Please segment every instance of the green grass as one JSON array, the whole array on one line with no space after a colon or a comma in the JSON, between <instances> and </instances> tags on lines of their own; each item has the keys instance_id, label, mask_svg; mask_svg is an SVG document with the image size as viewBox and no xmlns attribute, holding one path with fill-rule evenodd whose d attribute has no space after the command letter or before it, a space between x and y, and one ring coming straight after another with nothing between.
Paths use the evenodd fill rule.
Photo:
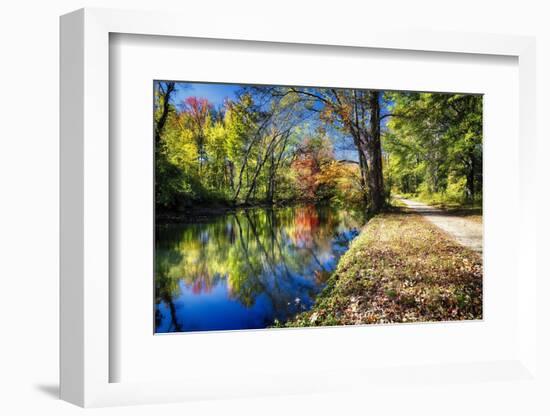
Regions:
<instances>
[{"instance_id":1,"label":"green grass","mask_svg":"<svg viewBox=\"0 0 550 416\"><path fill-rule=\"evenodd\" d=\"M478 254L457 244L436 228L416 214L401 212L399 208L394 208L394 212L382 214L375 217L364 227L360 235L353 241L349 250L341 259L334 273L312 309L299 315L284 326L313 326L461 320L482 319L482 261Z\"/></svg>"}]
</instances>

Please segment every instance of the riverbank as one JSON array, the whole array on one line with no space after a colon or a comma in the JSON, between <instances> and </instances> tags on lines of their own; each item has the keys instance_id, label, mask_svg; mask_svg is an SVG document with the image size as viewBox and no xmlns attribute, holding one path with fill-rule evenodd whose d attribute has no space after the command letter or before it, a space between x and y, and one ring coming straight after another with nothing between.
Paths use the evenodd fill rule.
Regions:
<instances>
[{"instance_id":1,"label":"riverbank","mask_svg":"<svg viewBox=\"0 0 550 416\"><path fill-rule=\"evenodd\" d=\"M175 210L157 210L155 214L156 223L200 223L208 220L213 217L223 215L230 214L249 209L273 208L296 205L300 202L294 202L291 204L280 203L256 202L258 203L238 204L207 203L209 204L185 207Z\"/></svg>"},{"instance_id":2,"label":"riverbank","mask_svg":"<svg viewBox=\"0 0 550 416\"><path fill-rule=\"evenodd\" d=\"M162 223L178 223L182 224L189 223L201 223L209 220L213 217L236 213L247 210L262 209L274 209L301 206L334 206L338 205L330 201L320 201L305 199L296 199L294 200L282 200L271 202L261 202L239 203L234 204L226 203L212 203L183 207L175 210L157 209L155 213L155 220L157 224ZM360 207L353 204L346 204L346 207L356 210L360 210Z\"/></svg>"},{"instance_id":3,"label":"riverbank","mask_svg":"<svg viewBox=\"0 0 550 416\"><path fill-rule=\"evenodd\" d=\"M340 260L336 270L329 279L327 285L311 310L300 314L283 326L292 327L437 321L482 319L482 260L480 255L454 241L443 232L417 214L398 208L391 212L378 215L368 222Z\"/></svg>"}]
</instances>

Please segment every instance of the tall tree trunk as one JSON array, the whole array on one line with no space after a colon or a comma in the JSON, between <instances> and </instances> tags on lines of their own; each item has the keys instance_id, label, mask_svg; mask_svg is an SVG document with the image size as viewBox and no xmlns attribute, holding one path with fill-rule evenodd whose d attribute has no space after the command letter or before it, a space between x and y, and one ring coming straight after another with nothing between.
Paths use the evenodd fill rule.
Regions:
<instances>
[{"instance_id":1,"label":"tall tree trunk","mask_svg":"<svg viewBox=\"0 0 550 416\"><path fill-rule=\"evenodd\" d=\"M474 180L473 169L470 169L470 170L467 175L467 198L469 202L472 202L474 198Z\"/></svg>"},{"instance_id":2,"label":"tall tree trunk","mask_svg":"<svg viewBox=\"0 0 550 416\"><path fill-rule=\"evenodd\" d=\"M354 128L350 128L355 145L357 149L359 162L360 176L360 182L363 199L366 205L368 205L367 180L368 182L368 167L367 160L365 156L366 148L366 132L362 135L355 130Z\"/></svg>"},{"instance_id":3,"label":"tall tree trunk","mask_svg":"<svg viewBox=\"0 0 550 416\"><path fill-rule=\"evenodd\" d=\"M275 169L275 162L274 151L271 151L270 163L267 188L267 201L271 204L273 203L274 195L274 191Z\"/></svg>"},{"instance_id":4,"label":"tall tree trunk","mask_svg":"<svg viewBox=\"0 0 550 416\"><path fill-rule=\"evenodd\" d=\"M353 135L354 139L355 145L358 151L360 173L361 177L361 190L363 198L365 205L368 205L367 180L368 182L368 164L363 151L361 151L361 147L360 143L361 137L357 134L359 129L351 127L351 131L357 133ZM359 107L358 103L357 90L353 90L353 100L354 112L355 126L359 126Z\"/></svg>"},{"instance_id":5,"label":"tall tree trunk","mask_svg":"<svg viewBox=\"0 0 550 416\"><path fill-rule=\"evenodd\" d=\"M384 207L385 201L383 177L380 125L380 91L369 91L369 97L370 119L366 154L369 167L369 173L368 180L371 206L370 208L373 213L378 213Z\"/></svg>"},{"instance_id":6,"label":"tall tree trunk","mask_svg":"<svg viewBox=\"0 0 550 416\"><path fill-rule=\"evenodd\" d=\"M365 203L368 203L367 180L368 182L368 165L364 153L359 150L358 152L359 156L359 162L361 178L361 190Z\"/></svg>"},{"instance_id":7,"label":"tall tree trunk","mask_svg":"<svg viewBox=\"0 0 550 416\"><path fill-rule=\"evenodd\" d=\"M472 150L469 155L468 165L466 178L467 182L466 184L467 196L468 202L472 202L474 198L475 188L475 158L474 153Z\"/></svg>"},{"instance_id":8,"label":"tall tree trunk","mask_svg":"<svg viewBox=\"0 0 550 416\"><path fill-rule=\"evenodd\" d=\"M228 169L229 183L231 192L234 192L234 163L231 161L227 161Z\"/></svg>"},{"instance_id":9,"label":"tall tree trunk","mask_svg":"<svg viewBox=\"0 0 550 416\"><path fill-rule=\"evenodd\" d=\"M155 127L155 143L157 146L160 141L163 130L168 117L169 109L169 102L171 94L175 91L175 82L167 82L166 85L166 89L164 92L161 88L161 93L163 93L163 102L161 115Z\"/></svg>"},{"instance_id":10,"label":"tall tree trunk","mask_svg":"<svg viewBox=\"0 0 550 416\"><path fill-rule=\"evenodd\" d=\"M272 152L271 169L270 179L269 200L271 204L274 202L276 189L276 180L278 171L284 154L286 149L291 132L291 130L287 130L283 135L282 143L276 145ZM275 157L276 147L280 147L278 157Z\"/></svg>"},{"instance_id":11,"label":"tall tree trunk","mask_svg":"<svg viewBox=\"0 0 550 416\"><path fill-rule=\"evenodd\" d=\"M205 158L204 147L204 138L202 132L200 132L197 140L198 154L198 174L199 178L202 176L204 159Z\"/></svg>"},{"instance_id":12,"label":"tall tree trunk","mask_svg":"<svg viewBox=\"0 0 550 416\"><path fill-rule=\"evenodd\" d=\"M276 141L280 134L273 135L273 137L268 146L264 155L258 154L258 163L255 170L252 180L252 182L245 197L245 203L249 203L248 202L253 192L255 196L255 193L257 184L257 180L262 168L263 168L269 156L273 150L274 145Z\"/></svg>"},{"instance_id":13,"label":"tall tree trunk","mask_svg":"<svg viewBox=\"0 0 550 416\"><path fill-rule=\"evenodd\" d=\"M249 173L247 168L248 158L254 145L261 135L261 133L271 119L272 118L268 117L263 122L258 128L252 139L248 145L245 153L243 161L240 168L237 185L233 198L233 203L236 203L238 199L242 187L243 177L243 173L246 169L246 181L248 184L248 177Z\"/></svg>"}]
</instances>

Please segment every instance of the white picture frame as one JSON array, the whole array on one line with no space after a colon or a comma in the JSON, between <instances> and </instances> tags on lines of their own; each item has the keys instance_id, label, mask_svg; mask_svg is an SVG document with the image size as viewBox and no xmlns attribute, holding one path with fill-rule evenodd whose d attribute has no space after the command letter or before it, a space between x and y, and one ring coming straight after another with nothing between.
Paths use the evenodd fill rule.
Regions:
<instances>
[{"instance_id":1,"label":"white picture frame","mask_svg":"<svg viewBox=\"0 0 550 416\"><path fill-rule=\"evenodd\" d=\"M535 101L535 40L528 37L463 33L435 33L428 31L407 31L389 27L382 29L356 28L330 33L318 28L287 27L283 30L267 23L244 34L236 33L230 22L210 28L195 20L186 19L186 25L181 25L184 16L172 13L127 11L100 9L83 9L61 17L61 306L60 310L61 328L60 350L61 398L83 407L190 400L200 398L251 396L269 394L318 392L357 388L359 392L364 386L414 379L424 383L457 378L479 384L488 377L492 380L537 380L536 296L537 274L535 267L536 219L529 207L533 207L535 158L535 113L532 109ZM334 47L372 48L390 50L426 51L443 54L503 55L517 58L519 70L519 137L522 143L518 150L519 178L519 232L517 245L518 269L522 274L518 286L516 319L518 323L517 348L506 360L459 363L447 362L436 365L419 362L414 368L363 368L359 362L356 369L321 369L298 378L284 372L266 375L263 379L244 380L223 373L215 382L206 378L140 382L110 382L110 366L117 357L110 348L110 287L110 206L109 110L109 36L116 33L256 42L277 42L281 44L330 45Z\"/></svg>"}]
</instances>

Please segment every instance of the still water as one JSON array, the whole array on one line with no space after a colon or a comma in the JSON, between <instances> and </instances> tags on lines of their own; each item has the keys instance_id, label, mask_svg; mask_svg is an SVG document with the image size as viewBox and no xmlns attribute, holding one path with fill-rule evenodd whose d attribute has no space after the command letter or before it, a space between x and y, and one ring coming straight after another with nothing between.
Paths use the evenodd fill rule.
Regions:
<instances>
[{"instance_id":1,"label":"still water","mask_svg":"<svg viewBox=\"0 0 550 416\"><path fill-rule=\"evenodd\" d=\"M284 322L299 313L312 307L316 297L323 288L327 279L335 268L340 257L348 248L350 242L357 234L365 219L362 213L328 207L296 206L283 208L264 208L241 210L233 213L212 217L196 223L158 225L156 230L155 281L155 323L156 333L265 328L273 325L276 320Z\"/></svg>"}]
</instances>

